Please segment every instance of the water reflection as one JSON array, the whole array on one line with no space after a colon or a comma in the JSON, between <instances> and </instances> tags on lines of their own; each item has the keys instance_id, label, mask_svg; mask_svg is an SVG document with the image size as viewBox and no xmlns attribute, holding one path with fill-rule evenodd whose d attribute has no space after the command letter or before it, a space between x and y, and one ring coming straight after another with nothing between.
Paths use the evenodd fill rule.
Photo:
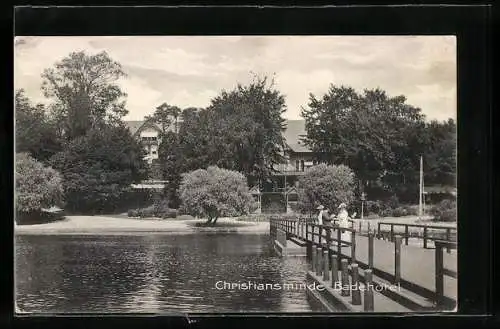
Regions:
<instances>
[{"instance_id":1,"label":"water reflection","mask_svg":"<svg viewBox=\"0 0 500 329\"><path fill-rule=\"evenodd\" d=\"M305 291L299 290L216 289L216 282L220 281L241 283L246 282L279 284L304 282L306 265L303 258L280 258L273 255L268 235L210 234L194 234L188 235L96 236L16 236L16 301L21 310L29 312L194 312L305 312L313 310L307 301Z\"/></svg>"}]
</instances>

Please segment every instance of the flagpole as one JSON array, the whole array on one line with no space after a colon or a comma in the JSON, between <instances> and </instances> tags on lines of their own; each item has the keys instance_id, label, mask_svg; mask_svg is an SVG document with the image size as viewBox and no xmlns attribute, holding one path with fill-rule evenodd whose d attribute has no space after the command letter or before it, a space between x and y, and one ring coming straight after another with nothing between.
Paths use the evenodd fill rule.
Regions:
<instances>
[{"instance_id":1,"label":"flagpole","mask_svg":"<svg viewBox=\"0 0 500 329\"><path fill-rule=\"evenodd\" d=\"M420 160L420 170L419 175L420 173L419 199L419 218L421 219L423 210L422 208L422 204L423 186L423 158L421 155Z\"/></svg>"}]
</instances>

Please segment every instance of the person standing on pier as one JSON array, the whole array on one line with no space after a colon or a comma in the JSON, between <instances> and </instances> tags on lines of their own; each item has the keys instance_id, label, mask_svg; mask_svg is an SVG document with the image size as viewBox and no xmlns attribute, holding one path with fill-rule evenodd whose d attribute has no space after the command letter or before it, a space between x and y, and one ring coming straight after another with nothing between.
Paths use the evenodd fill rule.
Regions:
<instances>
[{"instance_id":1,"label":"person standing on pier","mask_svg":"<svg viewBox=\"0 0 500 329\"><path fill-rule=\"evenodd\" d=\"M316 209L320 211L319 212L317 219L318 224L321 225L323 224L323 215L324 207L323 205L319 205Z\"/></svg>"},{"instance_id":2,"label":"person standing on pier","mask_svg":"<svg viewBox=\"0 0 500 329\"><path fill-rule=\"evenodd\" d=\"M346 203L341 203L338 208L339 212L337 216L339 227L344 228L350 228L350 218L348 214L347 207ZM341 238L342 242L351 242L351 232L347 231L343 231L341 235Z\"/></svg>"}]
</instances>

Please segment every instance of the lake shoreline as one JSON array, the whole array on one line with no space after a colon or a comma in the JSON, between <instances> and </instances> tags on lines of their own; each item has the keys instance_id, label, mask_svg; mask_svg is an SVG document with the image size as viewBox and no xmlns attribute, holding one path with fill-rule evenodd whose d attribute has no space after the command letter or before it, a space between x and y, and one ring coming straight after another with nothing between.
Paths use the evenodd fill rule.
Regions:
<instances>
[{"instance_id":1,"label":"lake shoreline","mask_svg":"<svg viewBox=\"0 0 500 329\"><path fill-rule=\"evenodd\" d=\"M15 235L103 235L174 234L213 233L233 233L258 234L269 233L269 222L250 222L240 221L230 218L223 218L219 219L215 227L200 227L194 226L198 223L204 223L206 220L175 220L120 218L101 216L68 216L63 220L49 223L28 225L15 225L14 231Z\"/></svg>"}]
</instances>

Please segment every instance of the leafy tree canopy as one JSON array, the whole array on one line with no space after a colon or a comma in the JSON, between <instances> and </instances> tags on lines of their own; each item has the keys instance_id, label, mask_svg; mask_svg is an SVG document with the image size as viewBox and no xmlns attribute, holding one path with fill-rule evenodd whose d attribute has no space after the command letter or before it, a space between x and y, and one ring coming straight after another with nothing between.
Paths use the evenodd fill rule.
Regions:
<instances>
[{"instance_id":1,"label":"leafy tree canopy","mask_svg":"<svg viewBox=\"0 0 500 329\"><path fill-rule=\"evenodd\" d=\"M120 64L112 60L105 51L94 55L88 55L83 51L71 53L60 61L56 63L53 68L46 69L42 75L43 80L42 89L45 96L54 100L52 111L64 128L65 134L69 139L84 135L89 128L102 121L112 124L119 122L128 112L125 108L125 103L123 99L126 95L117 84L117 80L125 75Z\"/></svg>"},{"instance_id":2,"label":"leafy tree canopy","mask_svg":"<svg viewBox=\"0 0 500 329\"><path fill-rule=\"evenodd\" d=\"M211 166L206 169L200 169L187 173L183 174L179 192L180 197L184 211L194 215L208 217L207 224L215 225L217 219L223 216L237 216L249 213L254 201L252 196L249 191L245 176L237 172L219 168L215 166Z\"/></svg>"},{"instance_id":3,"label":"leafy tree canopy","mask_svg":"<svg viewBox=\"0 0 500 329\"><path fill-rule=\"evenodd\" d=\"M98 127L92 128L83 136L78 137L67 143L63 151L52 157L50 161L54 168L60 171L63 175L68 208L80 211L102 211L109 210L119 204L121 196L129 189L131 184L138 182L145 177L146 171L143 148L137 140L132 136L127 128L123 126L111 126L103 124Z\"/></svg>"},{"instance_id":4,"label":"leafy tree canopy","mask_svg":"<svg viewBox=\"0 0 500 329\"><path fill-rule=\"evenodd\" d=\"M15 198L16 210L21 213L27 213L41 211L42 208L49 208L53 206L61 206L62 204L64 195L61 175L55 170L44 165L26 153L17 153L15 158L16 160L16 185Z\"/></svg>"}]
</instances>

